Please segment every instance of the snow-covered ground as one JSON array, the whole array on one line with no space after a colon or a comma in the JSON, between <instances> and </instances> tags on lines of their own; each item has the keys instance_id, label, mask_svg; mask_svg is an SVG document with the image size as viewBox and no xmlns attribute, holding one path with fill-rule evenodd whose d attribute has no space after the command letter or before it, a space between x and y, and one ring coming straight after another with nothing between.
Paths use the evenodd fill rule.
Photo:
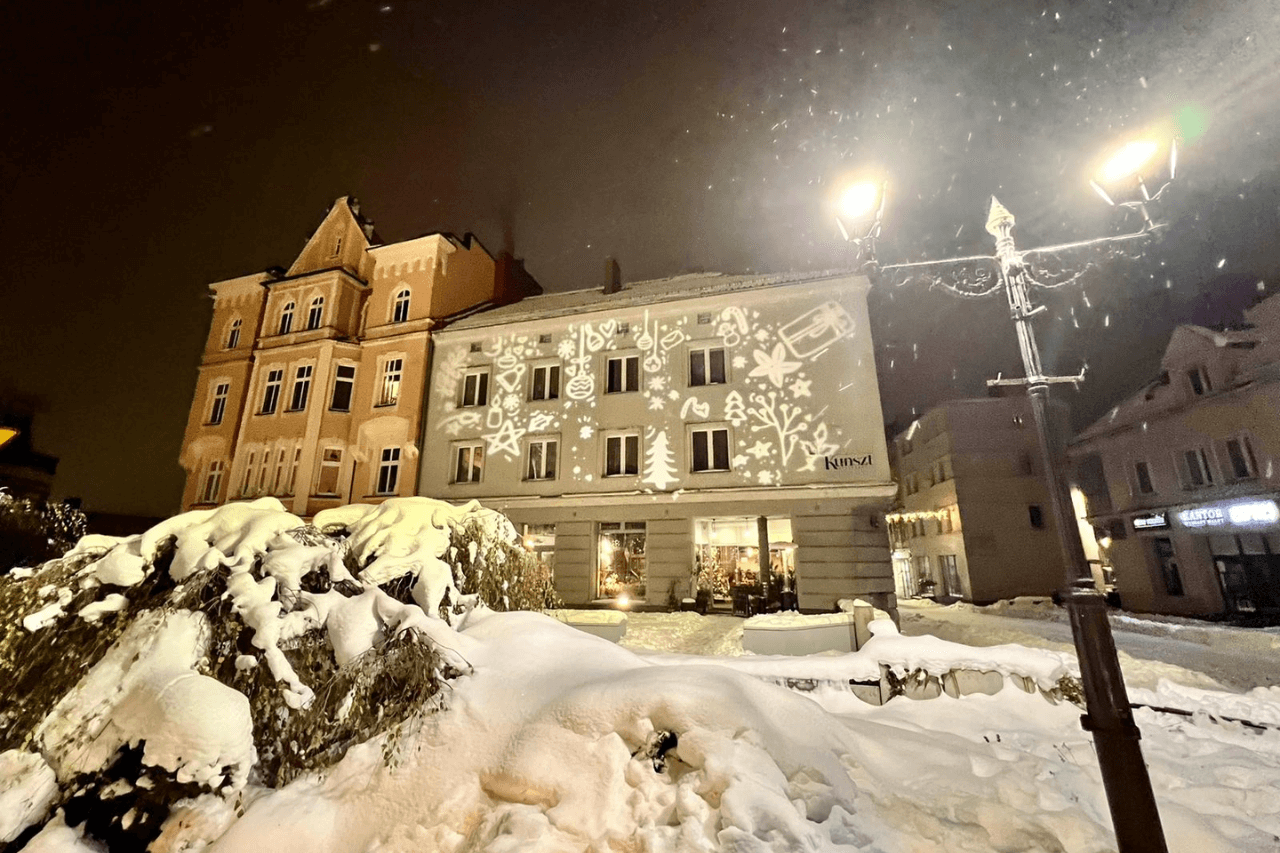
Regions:
<instances>
[{"instance_id":1,"label":"snow-covered ground","mask_svg":"<svg viewBox=\"0 0 1280 853\"><path fill-rule=\"evenodd\" d=\"M1128 685L1153 689L1161 678L1194 687L1240 690L1280 684L1280 630L1236 628L1192 620L1119 613L1112 616L1113 632ZM925 600L904 600L899 603L904 635L931 635L976 647L1008 643L1067 652L1073 651L1071 629L1064 611L1046 600L1030 601L1021 599L984 608L960 603L944 607Z\"/></svg>"}]
</instances>

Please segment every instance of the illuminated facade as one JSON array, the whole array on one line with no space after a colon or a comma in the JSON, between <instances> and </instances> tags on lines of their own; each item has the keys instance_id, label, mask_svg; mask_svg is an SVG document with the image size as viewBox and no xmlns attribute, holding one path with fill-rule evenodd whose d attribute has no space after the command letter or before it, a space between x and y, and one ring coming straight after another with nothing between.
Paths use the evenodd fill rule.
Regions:
<instances>
[{"instance_id":1,"label":"illuminated facade","mask_svg":"<svg viewBox=\"0 0 1280 853\"><path fill-rule=\"evenodd\" d=\"M864 276L692 276L624 285L613 281L601 289L539 296L459 320L436 334L428 408L428 454L424 454L418 493L455 501L474 498L504 512L526 532L526 544L553 562L558 592L569 603L621 598L661 605L691 597L699 587L720 596L759 581L762 544L773 572L796 592L801 609L830 610L840 598L865 597L886 608L895 606L887 543L880 517L892 494L865 297L868 284Z\"/></svg>"},{"instance_id":2,"label":"illuminated facade","mask_svg":"<svg viewBox=\"0 0 1280 853\"><path fill-rule=\"evenodd\" d=\"M928 411L891 442L892 463L899 490L897 508L888 516L898 594L962 599L982 603L1018 596L1051 594L1063 587L1064 575L1028 398L1021 396L948 401ZM1065 424L1066 411L1059 403L1050 410Z\"/></svg>"},{"instance_id":3,"label":"illuminated facade","mask_svg":"<svg viewBox=\"0 0 1280 853\"><path fill-rule=\"evenodd\" d=\"M541 290L514 260L504 255L495 260L474 238L435 234L383 246L354 201L342 197L336 201L291 267L213 283L213 321L201 364L180 460L187 473L183 510L265 495L278 495L293 512L307 517L322 509L350 501L376 502L391 496L413 494L421 448L423 402L432 330L443 320L486 305L503 304Z\"/></svg>"},{"instance_id":4,"label":"illuminated facade","mask_svg":"<svg viewBox=\"0 0 1280 853\"><path fill-rule=\"evenodd\" d=\"M1087 500L1087 516L1110 558L1123 607L1134 610L1185 615L1247 615L1280 612L1280 419L1280 297L1270 297L1245 312L1246 328L1229 332L1184 325L1175 331L1163 357L1161 375L1082 432L1071 445L1077 483Z\"/></svg>"}]
</instances>

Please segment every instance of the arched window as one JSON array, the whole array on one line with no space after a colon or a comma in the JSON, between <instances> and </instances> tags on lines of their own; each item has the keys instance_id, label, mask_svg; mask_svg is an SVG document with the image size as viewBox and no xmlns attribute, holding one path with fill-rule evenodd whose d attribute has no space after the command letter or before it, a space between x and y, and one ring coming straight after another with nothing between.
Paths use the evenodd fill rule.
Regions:
<instances>
[{"instance_id":1,"label":"arched window","mask_svg":"<svg viewBox=\"0 0 1280 853\"><path fill-rule=\"evenodd\" d=\"M401 323L406 322L409 316L410 300L410 290L406 288L400 291L395 295L392 322L397 323Z\"/></svg>"},{"instance_id":2,"label":"arched window","mask_svg":"<svg viewBox=\"0 0 1280 853\"><path fill-rule=\"evenodd\" d=\"M294 301L288 301L282 310L280 319L279 334L287 334L291 331L292 327L295 305Z\"/></svg>"},{"instance_id":3,"label":"arched window","mask_svg":"<svg viewBox=\"0 0 1280 853\"><path fill-rule=\"evenodd\" d=\"M240 337L241 321L238 317L232 321L227 337L225 349L233 349L238 346Z\"/></svg>"},{"instance_id":4,"label":"arched window","mask_svg":"<svg viewBox=\"0 0 1280 853\"><path fill-rule=\"evenodd\" d=\"M309 311L307 325L308 330L320 328L323 313L324 299L321 295L312 300Z\"/></svg>"}]
</instances>

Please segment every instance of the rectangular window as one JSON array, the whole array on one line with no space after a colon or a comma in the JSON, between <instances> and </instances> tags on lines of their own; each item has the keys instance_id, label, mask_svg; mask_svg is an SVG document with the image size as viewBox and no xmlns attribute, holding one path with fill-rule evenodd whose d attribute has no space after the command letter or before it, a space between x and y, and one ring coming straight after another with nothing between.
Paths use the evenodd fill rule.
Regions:
<instances>
[{"instance_id":1,"label":"rectangular window","mask_svg":"<svg viewBox=\"0 0 1280 853\"><path fill-rule=\"evenodd\" d=\"M537 439L529 441L526 471L526 480L547 480L556 479L558 447L558 441L554 439Z\"/></svg>"},{"instance_id":2,"label":"rectangular window","mask_svg":"<svg viewBox=\"0 0 1280 853\"><path fill-rule=\"evenodd\" d=\"M1151 494L1155 492L1151 478L1148 464L1144 461L1138 461L1134 463L1134 473L1137 489L1140 494Z\"/></svg>"},{"instance_id":3,"label":"rectangular window","mask_svg":"<svg viewBox=\"0 0 1280 853\"><path fill-rule=\"evenodd\" d=\"M280 396L283 377L283 369L273 369L268 372L260 414L271 414L276 411Z\"/></svg>"},{"instance_id":4,"label":"rectangular window","mask_svg":"<svg viewBox=\"0 0 1280 853\"><path fill-rule=\"evenodd\" d=\"M597 547L596 594L601 597L613 597L624 593L633 599L644 600L647 593L646 564L646 522L600 523Z\"/></svg>"},{"instance_id":5,"label":"rectangular window","mask_svg":"<svg viewBox=\"0 0 1280 853\"><path fill-rule=\"evenodd\" d=\"M399 447L389 447L382 450L378 473L377 494L382 495L396 494L399 472L401 451Z\"/></svg>"},{"instance_id":6,"label":"rectangular window","mask_svg":"<svg viewBox=\"0 0 1280 853\"><path fill-rule=\"evenodd\" d=\"M1213 484L1213 478L1206 453L1202 447L1190 450L1184 451L1183 458L1187 479L1187 488L1198 488Z\"/></svg>"},{"instance_id":7,"label":"rectangular window","mask_svg":"<svg viewBox=\"0 0 1280 853\"><path fill-rule=\"evenodd\" d=\"M1043 511L1041 505L1029 505L1028 510L1029 522L1032 528L1043 529L1045 525Z\"/></svg>"},{"instance_id":8,"label":"rectangular window","mask_svg":"<svg viewBox=\"0 0 1280 853\"><path fill-rule=\"evenodd\" d=\"M338 482L342 459L342 450L338 448L325 448L322 453L322 458L316 493L320 495L336 495L338 491Z\"/></svg>"},{"instance_id":9,"label":"rectangular window","mask_svg":"<svg viewBox=\"0 0 1280 853\"><path fill-rule=\"evenodd\" d=\"M1209 390L1211 390L1207 374L1201 369L1197 367L1187 371L1187 377L1194 394L1198 396L1203 395Z\"/></svg>"},{"instance_id":10,"label":"rectangular window","mask_svg":"<svg viewBox=\"0 0 1280 853\"><path fill-rule=\"evenodd\" d=\"M216 503L219 495L225 465L222 460L214 460L210 465L207 472L203 490L201 496L201 503Z\"/></svg>"},{"instance_id":11,"label":"rectangular window","mask_svg":"<svg viewBox=\"0 0 1280 853\"><path fill-rule=\"evenodd\" d=\"M208 421L209 425L217 425L222 423L225 411L229 389L229 383L218 383L214 389L210 413Z\"/></svg>"},{"instance_id":12,"label":"rectangular window","mask_svg":"<svg viewBox=\"0 0 1280 853\"><path fill-rule=\"evenodd\" d=\"M301 411L305 409L307 402L313 369L312 365L305 365L297 368L291 398L290 411Z\"/></svg>"},{"instance_id":13,"label":"rectangular window","mask_svg":"<svg viewBox=\"0 0 1280 853\"><path fill-rule=\"evenodd\" d=\"M639 434L618 434L606 436L605 471L605 476L634 475L638 473L639 447Z\"/></svg>"},{"instance_id":14,"label":"rectangular window","mask_svg":"<svg viewBox=\"0 0 1280 853\"><path fill-rule=\"evenodd\" d=\"M295 494L295 488L298 470L300 465L301 447L295 449L286 488L286 494L291 495Z\"/></svg>"},{"instance_id":15,"label":"rectangular window","mask_svg":"<svg viewBox=\"0 0 1280 853\"><path fill-rule=\"evenodd\" d=\"M244 472L241 485L241 496L249 496L251 487L253 474L256 466L256 452L250 452Z\"/></svg>"},{"instance_id":16,"label":"rectangular window","mask_svg":"<svg viewBox=\"0 0 1280 853\"><path fill-rule=\"evenodd\" d=\"M1231 465L1234 478L1238 480L1252 478L1257 476L1257 466L1251 445L1246 435L1226 441L1227 454Z\"/></svg>"},{"instance_id":17,"label":"rectangular window","mask_svg":"<svg viewBox=\"0 0 1280 853\"><path fill-rule=\"evenodd\" d=\"M693 349L689 351L689 386L701 386L713 384L723 384L727 381L725 366L725 350L721 347Z\"/></svg>"},{"instance_id":18,"label":"rectangular window","mask_svg":"<svg viewBox=\"0 0 1280 853\"><path fill-rule=\"evenodd\" d=\"M538 341L541 344L552 343L552 335L549 333L543 333L539 334Z\"/></svg>"},{"instance_id":19,"label":"rectangular window","mask_svg":"<svg viewBox=\"0 0 1280 853\"><path fill-rule=\"evenodd\" d=\"M460 445L455 446L455 462L454 483L477 483L481 481L484 463L484 445L477 443Z\"/></svg>"},{"instance_id":20,"label":"rectangular window","mask_svg":"<svg viewBox=\"0 0 1280 853\"><path fill-rule=\"evenodd\" d=\"M403 358L390 358L385 361L383 367L378 406L394 406L398 401L402 377L403 363Z\"/></svg>"},{"instance_id":21,"label":"rectangular window","mask_svg":"<svg viewBox=\"0 0 1280 853\"><path fill-rule=\"evenodd\" d=\"M639 390L639 355L634 355L607 358L606 366L606 393L613 393L634 392Z\"/></svg>"},{"instance_id":22,"label":"rectangular window","mask_svg":"<svg viewBox=\"0 0 1280 853\"><path fill-rule=\"evenodd\" d=\"M285 469L286 451L282 447L278 452L272 492L277 495L282 494L282 489L285 484Z\"/></svg>"},{"instance_id":23,"label":"rectangular window","mask_svg":"<svg viewBox=\"0 0 1280 853\"><path fill-rule=\"evenodd\" d=\"M354 365L337 365L330 409L334 411L346 412L350 411L355 381L356 369Z\"/></svg>"},{"instance_id":24,"label":"rectangular window","mask_svg":"<svg viewBox=\"0 0 1280 853\"><path fill-rule=\"evenodd\" d=\"M693 429L691 433L692 455L692 468L693 472L710 471L729 471L729 441L728 428L722 427Z\"/></svg>"},{"instance_id":25,"label":"rectangular window","mask_svg":"<svg viewBox=\"0 0 1280 853\"><path fill-rule=\"evenodd\" d=\"M943 580L945 594L953 596L963 596L963 590L958 570L956 555L938 555L940 574Z\"/></svg>"},{"instance_id":26,"label":"rectangular window","mask_svg":"<svg viewBox=\"0 0 1280 853\"><path fill-rule=\"evenodd\" d=\"M532 374L530 400L550 400L559 399L560 365L543 365L534 367Z\"/></svg>"},{"instance_id":27,"label":"rectangular window","mask_svg":"<svg viewBox=\"0 0 1280 853\"><path fill-rule=\"evenodd\" d=\"M1151 540L1154 557L1161 574L1167 594L1171 596L1180 596L1184 593L1179 564L1170 538L1158 537Z\"/></svg>"},{"instance_id":28,"label":"rectangular window","mask_svg":"<svg viewBox=\"0 0 1280 853\"><path fill-rule=\"evenodd\" d=\"M464 407L481 407L488 404L488 396L489 374L488 368L468 370L464 375L463 385L460 405Z\"/></svg>"}]
</instances>

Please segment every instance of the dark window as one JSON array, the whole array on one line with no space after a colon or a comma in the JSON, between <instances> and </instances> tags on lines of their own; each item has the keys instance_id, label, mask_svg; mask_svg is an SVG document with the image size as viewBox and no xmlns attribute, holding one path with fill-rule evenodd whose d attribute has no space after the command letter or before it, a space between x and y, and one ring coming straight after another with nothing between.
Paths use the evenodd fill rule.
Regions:
<instances>
[{"instance_id":1,"label":"dark window","mask_svg":"<svg viewBox=\"0 0 1280 853\"><path fill-rule=\"evenodd\" d=\"M220 383L215 387L210 415L208 423L211 425L217 425L222 423L225 411L229 389L229 383Z\"/></svg>"},{"instance_id":2,"label":"dark window","mask_svg":"<svg viewBox=\"0 0 1280 853\"><path fill-rule=\"evenodd\" d=\"M1200 368L1194 368L1187 371L1187 376L1190 384L1195 395L1204 395L1209 388L1209 385L1207 377Z\"/></svg>"},{"instance_id":3,"label":"dark window","mask_svg":"<svg viewBox=\"0 0 1280 853\"><path fill-rule=\"evenodd\" d=\"M469 351L472 353L478 353L482 351L482 347L481 343L477 342L472 342L469 347Z\"/></svg>"},{"instance_id":4,"label":"dark window","mask_svg":"<svg viewBox=\"0 0 1280 853\"><path fill-rule=\"evenodd\" d=\"M394 494L397 487L400 462L400 447L390 447L382 449L378 476L377 493L381 495Z\"/></svg>"},{"instance_id":5,"label":"dark window","mask_svg":"<svg viewBox=\"0 0 1280 853\"><path fill-rule=\"evenodd\" d=\"M609 358L607 362L606 393L634 392L639 390L639 355Z\"/></svg>"},{"instance_id":6,"label":"dark window","mask_svg":"<svg viewBox=\"0 0 1280 853\"><path fill-rule=\"evenodd\" d=\"M349 411L353 394L355 372L356 368L352 365L337 365L335 379L330 408L335 411Z\"/></svg>"},{"instance_id":7,"label":"dark window","mask_svg":"<svg viewBox=\"0 0 1280 853\"><path fill-rule=\"evenodd\" d=\"M628 334L630 330L629 326L629 322L619 322L617 325L617 329L616 334L622 335L623 334Z\"/></svg>"},{"instance_id":8,"label":"dark window","mask_svg":"<svg viewBox=\"0 0 1280 853\"><path fill-rule=\"evenodd\" d=\"M1134 463L1134 470L1138 491L1143 494L1150 494L1154 492L1154 488L1151 479L1148 464L1144 461L1139 461Z\"/></svg>"},{"instance_id":9,"label":"dark window","mask_svg":"<svg viewBox=\"0 0 1280 853\"><path fill-rule=\"evenodd\" d=\"M1256 476L1257 467L1250 443L1246 437L1231 439L1226 442L1227 453L1232 467L1233 476L1237 479L1246 479Z\"/></svg>"},{"instance_id":10,"label":"dark window","mask_svg":"<svg viewBox=\"0 0 1280 853\"><path fill-rule=\"evenodd\" d=\"M410 304L410 291L406 288L397 293L394 300L394 304L392 321L395 323L402 323L408 320Z\"/></svg>"},{"instance_id":11,"label":"dark window","mask_svg":"<svg viewBox=\"0 0 1280 853\"><path fill-rule=\"evenodd\" d=\"M548 333L544 333L539 335L538 341L540 344L551 343L552 341L552 335Z\"/></svg>"},{"instance_id":12,"label":"dark window","mask_svg":"<svg viewBox=\"0 0 1280 853\"><path fill-rule=\"evenodd\" d=\"M489 375L487 370L467 372L464 379L461 405L465 407L478 407L487 405L487 399Z\"/></svg>"},{"instance_id":13,"label":"dark window","mask_svg":"<svg viewBox=\"0 0 1280 853\"><path fill-rule=\"evenodd\" d=\"M270 414L276 411L280 397L283 375L283 369L269 370L261 410L261 414Z\"/></svg>"},{"instance_id":14,"label":"dark window","mask_svg":"<svg viewBox=\"0 0 1280 853\"><path fill-rule=\"evenodd\" d=\"M292 393L290 411L300 411L305 409L307 403L311 378L313 369L309 364L297 368Z\"/></svg>"},{"instance_id":15,"label":"dark window","mask_svg":"<svg viewBox=\"0 0 1280 853\"><path fill-rule=\"evenodd\" d=\"M712 324L712 315L709 311L704 313L698 313L696 320L697 324L702 325Z\"/></svg>"},{"instance_id":16,"label":"dark window","mask_svg":"<svg viewBox=\"0 0 1280 853\"><path fill-rule=\"evenodd\" d=\"M530 395L530 400L551 400L558 399L560 365L544 365L533 368L532 381Z\"/></svg>"},{"instance_id":17,"label":"dark window","mask_svg":"<svg viewBox=\"0 0 1280 853\"><path fill-rule=\"evenodd\" d=\"M291 301L284 306L281 314L279 328L279 335L287 334L291 332L295 307L295 303Z\"/></svg>"},{"instance_id":18,"label":"dark window","mask_svg":"<svg viewBox=\"0 0 1280 853\"><path fill-rule=\"evenodd\" d=\"M383 406L395 405L398 401L402 378L403 358L390 358L385 361L383 365L381 388L378 405Z\"/></svg>"},{"instance_id":19,"label":"dark window","mask_svg":"<svg viewBox=\"0 0 1280 853\"><path fill-rule=\"evenodd\" d=\"M232 322L226 344L226 349L233 349L238 346L240 335L241 323L241 319L236 319Z\"/></svg>"},{"instance_id":20,"label":"dark window","mask_svg":"<svg viewBox=\"0 0 1280 853\"><path fill-rule=\"evenodd\" d=\"M1196 488L1213 484L1213 478L1205 451L1201 448L1184 451L1184 459L1186 466L1189 487Z\"/></svg>"},{"instance_id":21,"label":"dark window","mask_svg":"<svg viewBox=\"0 0 1280 853\"><path fill-rule=\"evenodd\" d=\"M1180 596L1184 593L1179 564L1170 538L1158 537L1151 540L1154 556L1161 573L1167 594L1171 596Z\"/></svg>"},{"instance_id":22,"label":"dark window","mask_svg":"<svg viewBox=\"0 0 1280 853\"><path fill-rule=\"evenodd\" d=\"M322 455L322 461L317 482L317 494L328 495L337 494L339 475L342 459L342 450L338 448L324 448Z\"/></svg>"},{"instance_id":23,"label":"dark window","mask_svg":"<svg viewBox=\"0 0 1280 853\"><path fill-rule=\"evenodd\" d=\"M1029 522L1032 527L1039 529L1044 527L1044 519L1042 507L1039 505L1028 505Z\"/></svg>"},{"instance_id":24,"label":"dark window","mask_svg":"<svg viewBox=\"0 0 1280 853\"><path fill-rule=\"evenodd\" d=\"M483 470L484 456L484 446L479 444L458 446L456 450L454 483L476 483L480 482Z\"/></svg>"},{"instance_id":25,"label":"dark window","mask_svg":"<svg viewBox=\"0 0 1280 853\"><path fill-rule=\"evenodd\" d=\"M528 462L526 472L526 479L531 480L556 479L556 469L558 442L554 439L543 439L529 442L528 451Z\"/></svg>"},{"instance_id":26,"label":"dark window","mask_svg":"<svg viewBox=\"0 0 1280 853\"><path fill-rule=\"evenodd\" d=\"M607 436L606 441L606 453L605 474L610 476L615 475L633 475L638 473L639 441L638 434Z\"/></svg>"},{"instance_id":27,"label":"dark window","mask_svg":"<svg viewBox=\"0 0 1280 853\"><path fill-rule=\"evenodd\" d=\"M725 353L723 348L710 348L690 350L690 386L701 386L711 384L722 384L726 382L725 359Z\"/></svg>"},{"instance_id":28,"label":"dark window","mask_svg":"<svg viewBox=\"0 0 1280 853\"><path fill-rule=\"evenodd\" d=\"M697 429L691 432L692 443L693 471L724 471L729 469L729 445L727 428Z\"/></svg>"},{"instance_id":29,"label":"dark window","mask_svg":"<svg viewBox=\"0 0 1280 853\"><path fill-rule=\"evenodd\" d=\"M316 297L312 302L309 310L307 328L309 330L317 329L321 326L324 302L324 297Z\"/></svg>"}]
</instances>

